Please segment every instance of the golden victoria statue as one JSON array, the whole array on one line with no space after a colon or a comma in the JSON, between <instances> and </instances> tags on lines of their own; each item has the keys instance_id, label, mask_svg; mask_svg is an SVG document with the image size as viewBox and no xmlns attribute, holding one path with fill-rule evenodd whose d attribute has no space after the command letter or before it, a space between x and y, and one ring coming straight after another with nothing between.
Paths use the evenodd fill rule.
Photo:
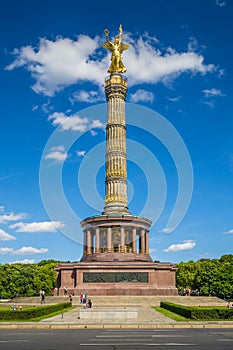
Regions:
<instances>
[{"instance_id":1,"label":"golden victoria statue","mask_svg":"<svg viewBox=\"0 0 233 350\"><path fill-rule=\"evenodd\" d=\"M126 72L126 69L122 61L122 59L121 55L123 51L128 49L131 46L128 44L126 44L122 42L122 35L123 37L122 31L122 27L120 24L119 31L119 35L115 36L115 38L114 43L109 40L109 30L105 29L104 33L105 31L106 40L107 42L102 45L103 47L104 48L112 52L111 60L111 64L108 70L108 73L122 73Z\"/></svg>"}]
</instances>

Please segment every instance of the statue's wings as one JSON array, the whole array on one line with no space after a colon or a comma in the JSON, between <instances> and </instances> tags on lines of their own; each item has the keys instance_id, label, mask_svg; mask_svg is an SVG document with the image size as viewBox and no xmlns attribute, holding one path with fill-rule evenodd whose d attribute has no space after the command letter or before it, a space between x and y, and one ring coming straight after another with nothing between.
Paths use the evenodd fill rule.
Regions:
<instances>
[{"instance_id":1,"label":"statue's wings","mask_svg":"<svg viewBox=\"0 0 233 350\"><path fill-rule=\"evenodd\" d=\"M121 43L120 46L121 52L128 49L130 46L129 44Z\"/></svg>"},{"instance_id":2,"label":"statue's wings","mask_svg":"<svg viewBox=\"0 0 233 350\"><path fill-rule=\"evenodd\" d=\"M111 51L112 49L112 45L110 43L106 42L107 43L102 44L102 47L106 49Z\"/></svg>"}]
</instances>

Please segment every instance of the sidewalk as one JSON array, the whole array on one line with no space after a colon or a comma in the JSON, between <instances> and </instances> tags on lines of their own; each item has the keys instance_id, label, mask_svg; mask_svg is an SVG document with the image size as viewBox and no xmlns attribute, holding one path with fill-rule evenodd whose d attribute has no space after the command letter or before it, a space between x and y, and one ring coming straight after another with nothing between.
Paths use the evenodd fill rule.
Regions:
<instances>
[{"instance_id":1,"label":"sidewalk","mask_svg":"<svg viewBox=\"0 0 233 350\"><path fill-rule=\"evenodd\" d=\"M135 319L126 320L112 319L100 319L94 320L95 324L102 325L110 322L112 324L131 324L135 325L142 324L140 325L155 324L169 324L167 323L173 324L177 322L161 314L150 307L143 307L139 306L141 307L137 307L138 313L138 317ZM89 319L82 320L80 317L80 308L78 307L68 312L63 314L63 318L59 315L40 321L39 323L43 324L47 324L51 323L56 324L73 324L82 325L93 324L93 320ZM114 308L109 308L110 311L114 311Z\"/></svg>"},{"instance_id":2,"label":"sidewalk","mask_svg":"<svg viewBox=\"0 0 233 350\"><path fill-rule=\"evenodd\" d=\"M133 319L115 319L111 316L104 319L82 319L80 316L80 311L83 307L79 300L79 296L73 297L73 305L76 307L70 311L43 320L38 322L0 322L0 329L67 329L90 328L233 328L233 321L205 321L199 322L195 321L179 322L173 320L165 316L154 310L151 306L159 306L161 301L169 301L184 305L212 305L216 306L220 305L225 306L226 302L215 297L182 297L178 296L172 297L143 297L137 296L132 298L128 298L123 296L102 296L94 296L91 298L93 302L93 309L99 309L103 308L109 311L110 314L117 309L133 308L138 310L138 316ZM12 303L24 305L40 305L38 297L29 297L25 298L18 298L6 304L10 306ZM53 303L68 301L68 296L61 297L46 297L46 304L55 304Z\"/></svg>"},{"instance_id":3,"label":"sidewalk","mask_svg":"<svg viewBox=\"0 0 233 350\"><path fill-rule=\"evenodd\" d=\"M138 317L133 320L124 320L110 319L94 320L83 320L79 318L79 313L80 307L77 307L70 311L38 322L4 322L0 323L0 329L68 329L91 328L180 328L233 328L233 321L220 321L186 322L177 322L161 314L150 307L144 307L138 306Z\"/></svg>"}]
</instances>

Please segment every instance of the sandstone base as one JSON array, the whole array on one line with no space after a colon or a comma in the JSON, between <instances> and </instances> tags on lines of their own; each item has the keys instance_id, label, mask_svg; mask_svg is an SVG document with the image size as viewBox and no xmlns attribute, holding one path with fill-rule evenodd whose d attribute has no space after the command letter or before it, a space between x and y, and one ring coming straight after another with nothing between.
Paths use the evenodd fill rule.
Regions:
<instances>
[{"instance_id":1,"label":"sandstone base","mask_svg":"<svg viewBox=\"0 0 233 350\"><path fill-rule=\"evenodd\" d=\"M105 262L88 262L66 263L59 264L56 268L57 274L57 287L55 291L56 295L64 295L66 290L74 295L86 294L92 296L105 296L124 295L135 296L137 295L148 296L167 295L172 296L177 295L177 289L175 286L175 278L176 266L170 263L134 261L135 262L117 261L109 261ZM103 279L110 274L112 276L116 277L116 280L109 282ZM127 281L127 276L135 276L135 280ZM122 281L121 278L117 278L119 276L126 276L126 280ZM143 276L142 280L139 279Z\"/></svg>"}]
</instances>

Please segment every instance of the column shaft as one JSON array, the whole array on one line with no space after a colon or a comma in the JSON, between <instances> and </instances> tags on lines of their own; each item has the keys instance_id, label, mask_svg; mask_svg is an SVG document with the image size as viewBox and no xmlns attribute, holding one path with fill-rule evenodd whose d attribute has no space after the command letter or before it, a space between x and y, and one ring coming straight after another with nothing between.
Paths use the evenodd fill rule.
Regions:
<instances>
[{"instance_id":1,"label":"column shaft","mask_svg":"<svg viewBox=\"0 0 233 350\"><path fill-rule=\"evenodd\" d=\"M100 252L100 229L98 228L97 227L95 232L96 234L96 247L95 252L98 253Z\"/></svg>"},{"instance_id":2,"label":"column shaft","mask_svg":"<svg viewBox=\"0 0 233 350\"><path fill-rule=\"evenodd\" d=\"M133 228L132 233L133 234L132 241L132 252L135 253L136 253L136 228Z\"/></svg>"},{"instance_id":3,"label":"column shaft","mask_svg":"<svg viewBox=\"0 0 233 350\"><path fill-rule=\"evenodd\" d=\"M87 233L88 232L84 231L84 236L83 251L83 255L86 255L87 253Z\"/></svg>"},{"instance_id":4,"label":"column shaft","mask_svg":"<svg viewBox=\"0 0 233 350\"><path fill-rule=\"evenodd\" d=\"M124 227L121 227L121 252L124 252L125 250L125 232Z\"/></svg>"},{"instance_id":5,"label":"column shaft","mask_svg":"<svg viewBox=\"0 0 233 350\"><path fill-rule=\"evenodd\" d=\"M145 234L146 242L146 254L149 254L149 233L147 230Z\"/></svg>"},{"instance_id":6,"label":"column shaft","mask_svg":"<svg viewBox=\"0 0 233 350\"><path fill-rule=\"evenodd\" d=\"M107 252L112 252L112 231L110 227L108 227L107 230Z\"/></svg>"},{"instance_id":7,"label":"column shaft","mask_svg":"<svg viewBox=\"0 0 233 350\"><path fill-rule=\"evenodd\" d=\"M91 254L91 231L89 230L87 230L87 254Z\"/></svg>"},{"instance_id":8,"label":"column shaft","mask_svg":"<svg viewBox=\"0 0 233 350\"><path fill-rule=\"evenodd\" d=\"M123 78L121 74L113 74L105 81L105 89L108 106L108 111L106 131L106 172L105 177L106 181L105 190L105 205L103 213L105 214L112 213L122 213L129 214L128 208L127 189L127 180L126 157L125 115L125 110L124 108L127 89L127 81ZM120 185L124 183L123 187Z\"/></svg>"},{"instance_id":9,"label":"column shaft","mask_svg":"<svg viewBox=\"0 0 233 350\"><path fill-rule=\"evenodd\" d=\"M145 231L143 228L141 231L141 254L145 254Z\"/></svg>"}]
</instances>

